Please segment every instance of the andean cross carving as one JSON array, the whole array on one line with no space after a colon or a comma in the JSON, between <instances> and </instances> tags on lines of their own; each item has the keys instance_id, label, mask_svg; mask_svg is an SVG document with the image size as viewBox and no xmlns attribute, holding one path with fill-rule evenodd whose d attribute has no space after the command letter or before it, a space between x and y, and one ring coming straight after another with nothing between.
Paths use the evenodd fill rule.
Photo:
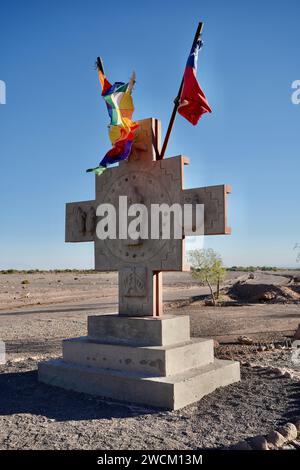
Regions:
<instances>
[{"instance_id":1,"label":"andean cross carving","mask_svg":"<svg viewBox=\"0 0 300 470\"><path fill-rule=\"evenodd\" d=\"M128 161L121 162L118 167L111 168L100 175L96 176L96 200L71 203L66 204L66 242L94 242L95 254L95 269L99 271L119 271L119 314L129 316L156 316L162 314L162 271L183 271L189 269L185 264L184 236L193 235L193 227L185 228L181 239L145 239L141 240L121 239L112 239L100 240L96 235L96 209L99 204L110 203L118 210L119 204L119 196L127 196L128 204L142 203L149 209L151 204L204 204L204 235L230 234L230 230L227 226L226 196L230 191L229 185L223 185L189 189L183 189L183 167L190 162L183 155L157 161L160 149L160 122L155 119L146 119L139 122L136 142Z\"/></svg>"}]
</instances>

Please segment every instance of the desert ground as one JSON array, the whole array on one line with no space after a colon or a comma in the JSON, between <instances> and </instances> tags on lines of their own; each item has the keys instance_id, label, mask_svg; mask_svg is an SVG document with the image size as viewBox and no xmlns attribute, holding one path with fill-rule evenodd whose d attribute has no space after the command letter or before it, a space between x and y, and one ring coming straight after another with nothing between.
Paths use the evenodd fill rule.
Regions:
<instances>
[{"instance_id":1,"label":"desert ground","mask_svg":"<svg viewBox=\"0 0 300 470\"><path fill-rule=\"evenodd\" d=\"M208 289L192 278L190 273L165 273L163 277L164 289L164 310L175 315L190 315L192 336L214 337L216 357L232 358L242 362L242 382L216 391L195 404L174 412L152 409L93 397L41 384L37 380L37 363L42 360L61 356L61 339L86 335L87 315L114 313L117 309L117 273L52 272L0 274L0 337L6 344L6 364L0 365L0 449L178 449L227 448L245 439L264 434L287 422L296 420L300 415L300 368L292 358L291 342L300 321L300 294L299 271L260 272L256 271L253 276L243 272L228 272L222 289L220 303L214 308L208 301ZM298 448L296 442L285 446L292 449Z\"/></svg>"}]
</instances>

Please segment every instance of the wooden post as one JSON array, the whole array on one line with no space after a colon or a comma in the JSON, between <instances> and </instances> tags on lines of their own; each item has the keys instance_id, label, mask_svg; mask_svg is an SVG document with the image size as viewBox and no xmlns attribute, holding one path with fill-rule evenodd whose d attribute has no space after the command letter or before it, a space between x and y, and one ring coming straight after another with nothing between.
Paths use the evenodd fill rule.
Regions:
<instances>
[{"instance_id":1,"label":"wooden post","mask_svg":"<svg viewBox=\"0 0 300 470\"><path fill-rule=\"evenodd\" d=\"M179 104L183 86L184 78L182 78L182 79L179 90L177 96L174 101L174 106L169 123L165 138L163 144L161 152L158 158L157 159L159 160L164 158L166 150L169 140L174 124ZM201 35L203 27L203 22L200 22L198 25L195 36L193 42L192 48L199 39Z\"/></svg>"}]
</instances>

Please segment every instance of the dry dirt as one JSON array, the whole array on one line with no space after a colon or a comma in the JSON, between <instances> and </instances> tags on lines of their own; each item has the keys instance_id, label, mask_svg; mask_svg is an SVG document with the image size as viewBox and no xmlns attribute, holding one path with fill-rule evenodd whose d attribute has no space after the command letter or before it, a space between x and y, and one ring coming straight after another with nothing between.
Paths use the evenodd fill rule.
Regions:
<instances>
[{"instance_id":1,"label":"dry dirt","mask_svg":"<svg viewBox=\"0 0 300 470\"><path fill-rule=\"evenodd\" d=\"M29 275L0 275L0 338L6 342L8 363L0 367L0 449L173 449L221 448L257 434L265 433L300 414L300 382L286 377L280 377L261 369L242 366L242 382L216 391L196 404L175 412L159 411L112 402L44 385L37 382L36 369L38 360L61 355L61 339L86 334L86 319L89 314L115 312L117 303L117 279L114 273L90 274L37 273ZM189 274L173 273L164 276L166 309L176 315L190 314L192 336L215 337L222 345L215 350L218 357L228 357L259 364L293 368L290 349L258 352L256 346L245 346L237 344L238 335L246 334L258 342L283 341L291 336L300 321L300 307L298 302L280 303L253 303L227 302L227 306L205 307L203 299L207 292L206 287L199 287ZM259 287L260 275L265 284L284 286L290 282L290 277L267 274L258 274L255 281ZM248 275L232 272L226 281L229 288L238 279L243 283ZM25 279L30 282L22 284Z\"/></svg>"}]
</instances>

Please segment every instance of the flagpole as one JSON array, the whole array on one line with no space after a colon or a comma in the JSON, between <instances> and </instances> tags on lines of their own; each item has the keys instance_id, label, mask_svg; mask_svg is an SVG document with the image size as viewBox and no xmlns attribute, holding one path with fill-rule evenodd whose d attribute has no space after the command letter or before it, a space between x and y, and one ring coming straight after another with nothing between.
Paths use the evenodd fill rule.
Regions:
<instances>
[{"instance_id":1,"label":"flagpole","mask_svg":"<svg viewBox=\"0 0 300 470\"><path fill-rule=\"evenodd\" d=\"M156 158L159 160L164 158L166 150L170 137L174 124L176 116L180 101L184 80L184 78L182 78L182 79L177 96L174 101L174 107L171 116L166 134L161 151L160 155ZM203 22L199 22L194 38L192 48L198 40L201 35L203 27Z\"/></svg>"},{"instance_id":2,"label":"flagpole","mask_svg":"<svg viewBox=\"0 0 300 470\"><path fill-rule=\"evenodd\" d=\"M103 75L105 75L104 70L103 62L101 57L97 57L96 61L96 65L97 69L101 71Z\"/></svg>"}]
</instances>

